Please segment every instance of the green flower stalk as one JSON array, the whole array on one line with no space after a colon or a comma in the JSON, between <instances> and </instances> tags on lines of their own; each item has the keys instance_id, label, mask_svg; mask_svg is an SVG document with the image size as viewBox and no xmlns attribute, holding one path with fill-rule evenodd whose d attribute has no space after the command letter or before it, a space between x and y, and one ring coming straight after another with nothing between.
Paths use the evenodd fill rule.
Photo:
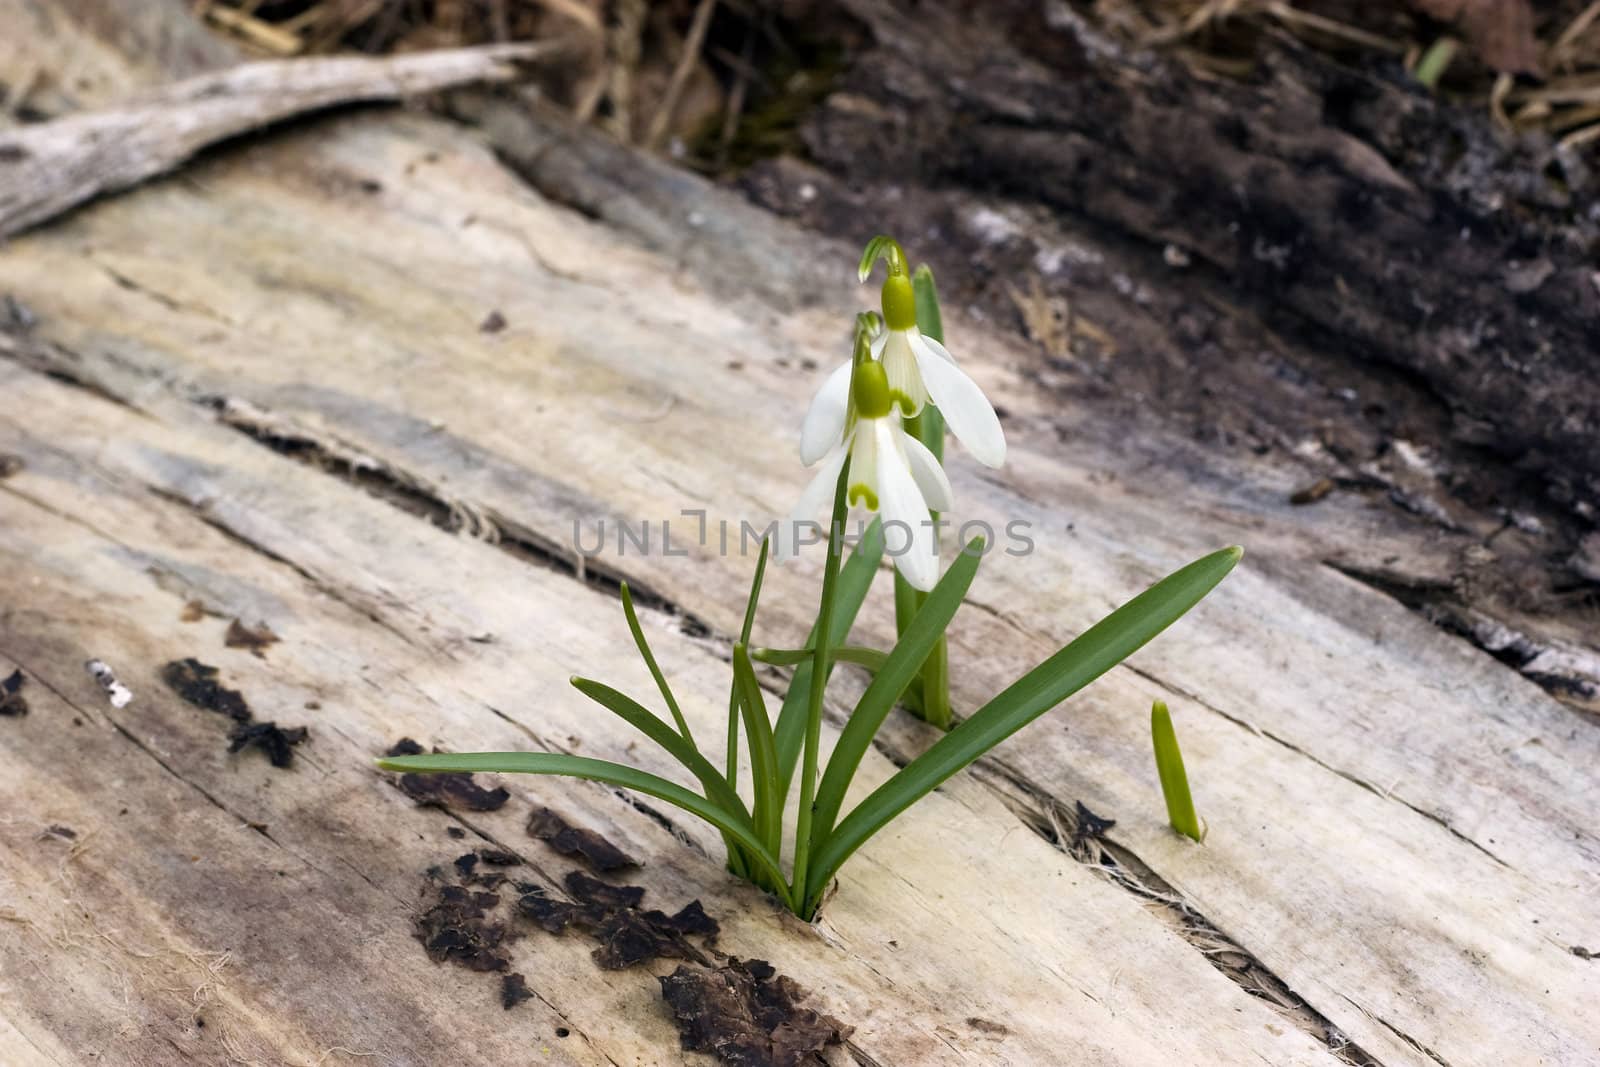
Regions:
<instances>
[{"instance_id":1,"label":"green flower stalk","mask_svg":"<svg viewBox=\"0 0 1600 1067\"><path fill-rule=\"evenodd\" d=\"M750 651L769 547L758 558L738 640L733 643L725 763L719 769L701 752L690 725L695 707L681 703L643 634L626 585L622 591L624 616L667 712L664 716L601 682L574 677L573 687L657 745L695 788L620 763L550 752L438 754L381 758L381 769L411 773L488 771L558 775L594 780L649 795L703 820L723 836L729 870L767 891L809 921L843 862L895 817L972 762L1126 658L1187 612L1229 573L1242 554L1233 547L1204 556L1149 587L990 699L850 810L844 801L881 725L908 692L932 721L949 724L944 635L980 569L983 544L974 540L941 575L933 517L954 503L942 463L945 424L977 460L997 467L1006 445L992 407L944 349L931 272L921 268L912 278L899 243L881 236L869 244L859 272L863 281L880 258L888 263L881 314L858 315L853 357L830 375L808 412L801 433L801 459L819 468L790 521L769 544L772 558L790 558L801 549L799 527L830 506L818 615L804 649ZM897 577L897 640L888 652L844 643L885 555L892 559ZM865 668L872 678L852 708L825 762L821 740L827 686L839 661ZM752 661L795 667L775 721ZM1172 764L1183 774L1166 709L1158 704L1156 748L1165 788ZM852 507L877 512L877 518L846 557L842 530ZM783 829L795 778L794 840L784 849ZM741 748L752 773L748 797L737 785Z\"/></svg>"}]
</instances>

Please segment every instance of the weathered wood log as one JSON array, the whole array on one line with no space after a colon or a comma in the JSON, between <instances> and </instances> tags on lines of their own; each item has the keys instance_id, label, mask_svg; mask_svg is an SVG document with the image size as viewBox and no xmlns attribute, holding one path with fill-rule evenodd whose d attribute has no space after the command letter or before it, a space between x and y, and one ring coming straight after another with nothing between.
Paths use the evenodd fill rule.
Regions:
<instances>
[{"instance_id":1,"label":"weathered wood log","mask_svg":"<svg viewBox=\"0 0 1600 1067\"><path fill-rule=\"evenodd\" d=\"M1251 561L1192 619L917 808L852 861L817 927L803 926L719 870L716 835L591 785L517 779L505 806L483 813L420 811L366 762L404 736L448 748L552 748L673 770L564 685L574 670L649 692L606 581L621 576L653 596L652 637L699 736L715 749L725 713L727 648L752 560L737 551L738 527L783 514L801 484L792 435L808 393L847 342L850 250L791 229L703 183L537 115L478 111L499 144L545 146L516 160L536 192L459 125L412 115L325 119L216 154L188 171L20 237L0 257L0 289L15 299L0 330L0 453L20 458L0 490L0 675L24 671L30 714L1 720L0 1059L30 1061L440 1062L687 1062L654 978L676 961L604 971L581 934L553 937L509 913L510 890L491 914L522 938L490 946L535 996L502 1012L496 979L433 964L412 934L470 846L519 852L510 874L560 901L571 860L524 836L528 814L547 805L646 862L628 876L667 912L697 898L721 924L720 951L769 960L854 1031L842 1054L860 1063L1489 1063L1592 1060L1600 1025L1586 1009L1600 872L1600 740L1591 724L1508 668L1322 562L1346 554L1426 560L1426 533L1382 503L1356 501L1314 517L1287 502L1303 473L1275 456L1212 450L1153 431L1130 441L1116 409L1063 408L1033 378L1034 350L953 312L950 343L1005 410L1013 460L996 476L951 455L962 520L1030 522L1032 554L989 559L952 637L956 704L968 709L1146 582L1208 547L1242 540ZM163 682L163 665L191 657L218 667L259 719L310 730L287 770L228 746L231 719L185 702ZM1174 707L1211 837L1196 847L1167 830L1144 726L1152 697ZM820 569L813 558L769 572L760 640L799 641ZM868 787L929 742L927 730L896 717L864 771ZM105 660L135 697L114 709L82 662ZM615 523L649 520L655 554L618 550ZM861 619L860 639L887 642L892 615L880 596ZM227 643L234 619L279 639L256 653ZM1095 837L1078 804L1117 823ZM661 553L663 520L686 556Z\"/></svg>"},{"instance_id":2,"label":"weathered wood log","mask_svg":"<svg viewBox=\"0 0 1600 1067\"><path fill-rule=\"evenodd\" d=\"M241 64L162 87L121 106L0 131L0 240L28 229L103 193L119 191L176 167L208 145L303 113L355 102L397 99L470 83L510 79L516 72L515 63L533 61L560 49L552 44L510 44L379 58L329 57Z\"/></svg>"},{"instance_id":3,"label":"weathered wood log","mask_svg":"<svg viewBox=\"0 0 1600 1067\"><path fill-rule=\"evenodd\" d=\"M781 159L757 166L741 183L762 203L824 232L854 237L865 226L914 236L919 253L940 260L942 287L988 321L1019 326L1037 345L1023 372L1068 410L1085 404L1118 413L1134 439L1159 426L1191 433L1209 451L1272 452L1303 471L1304 504L1332 492L1386 497L1437 533L1435 550L1390 560L1348 545L1337 563L1520 668L1564 700L1600 707L1600 673L1590 637L1597 519L1600 393L1590 368L1600 305L1588 251L1596 239L1590 159L1534 137L1509 141L1477 111L1437 104L1393 64L1355 68L1268 34L1257 76L1240 82L1192 74L1180 62L1120 45L1059 4L902 5L862 0L844 5L864 20L872 44L803 127L813 164ZM1064 437L1084 430L1063 418Z\"/></svg>"},{"instance_id":4,"label":"weathered wood log","mask_svg":"<svg viewBox=\"0 0 1600 1067\"><path fill-rule=\"evenodd\" d=\"M1285 41L1251 84L1199 78L1178 63L1122 49L1059 4L918 4L914 13L888 0L846 0L845 6L870 25L877 48L851 68L846 89L869 107L833 106L820 112L808 142L821 161L858 180L964 184L1081 215L1147 241L1173 244L1226 274L1239 290L1287 308L1364 354L1417 376L1449 403L1459 440L1517 458L1552 474L1591 502L1600 495L1600 408L1590 358L1600 346L1600 294L1591 253L1600 231L1591 158L1535 140L1511 144L1478 115L1457 112L1387 75L1337 66Z\"/></svg>"}]
</instances>

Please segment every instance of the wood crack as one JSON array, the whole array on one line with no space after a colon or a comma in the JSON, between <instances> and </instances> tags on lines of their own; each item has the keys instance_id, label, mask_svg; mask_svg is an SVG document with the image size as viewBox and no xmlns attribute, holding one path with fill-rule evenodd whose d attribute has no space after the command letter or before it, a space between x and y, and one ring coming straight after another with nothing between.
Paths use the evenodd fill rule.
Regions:
<instances>
[{"instance_id":1,"label":"wood crack","mask_svg":"<svg viewBox=\"0 0 1600 1067\"><path fill-rule=\"evenodd\" d=\"M1508 870L1515 870L1514 866L1452 825L1444 817L1417 806L1389 789L1381 788L1352 773L1335 766L1269 730L1224 711L1196 695L1128 664L1124 664L1130 671L1237 726L1274 743L1310 761L1319 767L1362 788L1384 800L1393 802L1440 826L1453 836Z\"/></svg>"},{"instance_id":2,"label":"wood crack","mask_svg":"<svg viewBox=\"0 0 1600 1067\"><path fill-rule=\"evenodd\" d=\"M1286 1019L1327 1047L1336 1058L1352 1067L1384 1067L1381 1061L1349 1039L1339 1028L1255 956L1233 940L1131 850L1089 831L1079 820L1078 814L996 759L986 757L969 768L972 777L995 794L1024 826L1076 861L1107 878L1114 885L1158 907L1166 923L1216 970L1249 995L1273 1006Z\"/></svg>"}]
</instances>

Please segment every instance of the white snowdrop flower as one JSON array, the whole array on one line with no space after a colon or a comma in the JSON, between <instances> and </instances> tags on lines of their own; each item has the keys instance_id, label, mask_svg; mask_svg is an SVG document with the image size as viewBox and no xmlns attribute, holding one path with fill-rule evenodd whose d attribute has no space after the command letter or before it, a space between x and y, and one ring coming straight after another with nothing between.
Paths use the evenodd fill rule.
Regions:
<instances>
[{"instance_id":1,"label":"white snowdrop flower","mask_svg":"<svg viewBox=\"0 0 1600 1067\"><path fill-rule=\"evenodd\" d=\"M884 327L872 341L872 356L881 362L893 400L904 417L917 416L929 402L938 408L947 426L976 460L992 468L1003 465L1006 449L1004 434L992 404L941 343L922 334L916 324L914 291L910 278L901 270L892 269L881 290ZM802 426L801 458L808 466L820 459L845 431L851 365L848 361L830 375L814 399Z\"/></svg>"},{"instance_id":2,"label":"white snowdrop flower","mask_svg":"<svg viewBox=\"0 0 1600 1067\"><path fill-rule=\"evenodd\" d=\"M935 456L919 441L905 432L883 363L867 358L856 368L852 387L849 363L830 377L818 399L838 407L837 429L830 418L827 428L817 428L808 415L808 432L803 432L803 450L820 438L824 445L811 461L822 461L786 525L782 523L774 545L775 558L795 556L801 531L814 526L815 516L829 505L841 472L848 461L847 497L849 504L878 512L884 522L886 547L897 569L915 589L931 590L939 574L938 548L930 510L948 511L953 503L949 482ZM853 398L853 419L849 410Z\"/></svg>"}]
</instances>

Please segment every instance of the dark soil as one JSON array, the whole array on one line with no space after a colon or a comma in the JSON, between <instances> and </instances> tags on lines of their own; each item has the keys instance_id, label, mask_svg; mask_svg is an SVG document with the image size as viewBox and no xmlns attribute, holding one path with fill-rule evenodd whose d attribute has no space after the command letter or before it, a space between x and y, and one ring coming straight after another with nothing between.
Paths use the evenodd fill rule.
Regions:
<instances>
[{"instance_id":1,"label":"dark soil","mask_svg":"<svg viewBox=\"0 0 1600 1067\"><path fill-rule=\"evenodd\" d=\"M455 810L484 812L497 810L505 805L510 798L509 792L503 787L485 789L477 785L472 774L451 772L436 774L402 774L398 780L398 787L420 805ZM387 751L389 756L422 754L425 750L411 738L403 738Z\"/></svg>"},{"instance_id":2,"label":"dark soil","mask_svg":"<svg viewBox=\"0 0 1600 1067\"><path fill-rule=\"evenodd\" d=\"M546 807L535 811L529 820L527 828L530 835L547 842L552 849L564 855L577 857L596 872L606 873L638 866L636 861L599 834L584 828L572 826L560 815Z\"/></svg>"}]
</instances>

